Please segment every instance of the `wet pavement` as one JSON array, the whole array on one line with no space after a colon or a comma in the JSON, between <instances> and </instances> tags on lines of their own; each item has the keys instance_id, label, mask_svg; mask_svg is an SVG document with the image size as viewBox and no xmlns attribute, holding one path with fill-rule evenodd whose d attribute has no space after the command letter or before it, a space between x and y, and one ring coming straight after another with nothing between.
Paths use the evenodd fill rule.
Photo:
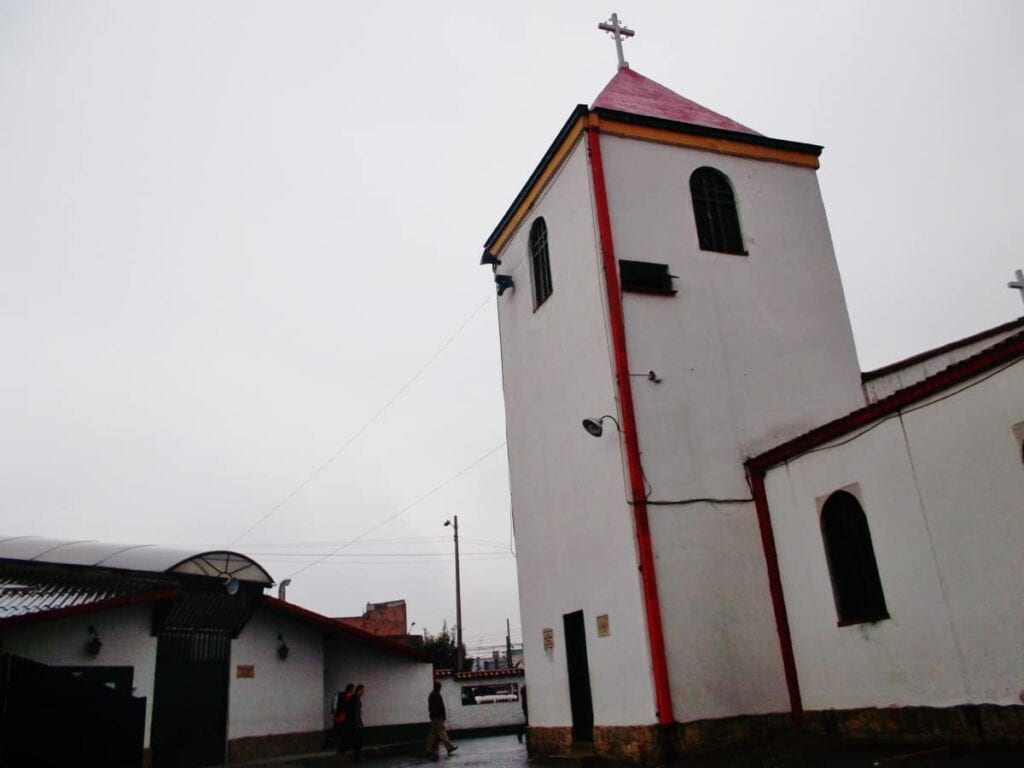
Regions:
<instances>
[{"instance_id":1,"label":"wet pavement","mask_svg":"<svg viewBox=\"0 0 1024 768\"><path fill-rule=\"evenodd\" d=\"M1024 765L1024 750L1016 749L922 748L864 747L840 749L831 748L826 744L789 744L767 749L679 759L667 764L666 768L1016 768ZM514 735L456 740L459 748L452 756L431 760L409 747L397 755L392 749L377 750L367 749L358 765L368 768L403 768L435 766L441 768L609 768L624 765L584 755L561 759L529 760L525 745L518 742ZM340 757L330 752L244 764L248 766L272 766L276 768L322 768L353 765L350 756Z\"/></svg>"}]
</instances>

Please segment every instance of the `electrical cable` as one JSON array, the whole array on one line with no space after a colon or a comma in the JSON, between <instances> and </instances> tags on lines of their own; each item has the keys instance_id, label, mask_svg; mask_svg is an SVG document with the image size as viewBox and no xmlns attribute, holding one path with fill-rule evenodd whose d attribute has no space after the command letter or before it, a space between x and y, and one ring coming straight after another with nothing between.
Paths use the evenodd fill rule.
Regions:
<instances>
[{"instance_id":1,"label":"electrical cable","mask_svg":"<svg viewBox=\"0 0 1024 768\"><path fill-rule=\"evenodd\" d=\"M489 293L487 298L473 310L463 323L451 334L416 373L402 385L394 396L388 401L330 457L317 468L291 492L229 544L232 548L283 507L323 472L354 442L363 434L410 388L492 299L494 295Z\"/></svg>"},{"instance_id":2,"label":"electrical cable","mask_svg":"<svg viewBox=\"0 0 1024 768\"><path fill-rule=\"evenodd\" d=\"M1024 358L1017 358L960 388L949 392L938 398L929 400L913 407L901 408L892 413L888 414L842 441L828 444L804 451L798 455L782 462L787 465L794 459L815 453L843 446L870 432L893 418L900 417L937 404L968 390L982 383L1024 360Z\"/></svg>"},{"instance_id":3,"label":"electrical cable","mask_svg":"<svg viewBox=\"0 0 1024 768\"><path fill-rule=\"evenodd\" d=\"M505 446L507 442L503 441L473 462L464 468L412 502L349 541L287 576L286 578L292 578L305 571L364 538L370 533L381 528L439 491L443 488L461 477Z\"/></svg>"}]
</instances>

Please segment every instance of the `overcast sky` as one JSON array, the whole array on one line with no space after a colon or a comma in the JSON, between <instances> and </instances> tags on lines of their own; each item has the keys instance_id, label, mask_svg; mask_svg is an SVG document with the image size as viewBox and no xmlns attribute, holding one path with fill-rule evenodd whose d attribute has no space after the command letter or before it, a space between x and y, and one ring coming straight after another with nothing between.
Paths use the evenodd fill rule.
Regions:
<instances>
[{"instance_id":1,"label":"overcast sky","mask_svg":"<svg viewBox=\"0 0 1024 768\"><path fill-rule=\"evenodd\" d=\"M23 2L3 0L0 17L0 533L242 550L264 564L278 581L295 573L288 598L328 615L357 615L368 602L406 598L414 632L455 620L450 515L460 516L465 638L471 646L503 643L506 616L519 637L495 308L489 269L477 267L481 246L577 103L590 103L616 71L614 45L595 25L615 10L636 33L625 53L635 71L769 136L824 145L820 179L861 362L866 370L1018 317L1023 304L1005 285L1024 264L1021 180L1024 176L1024 3L991 1L751 2L477 2Z\"/></svg>"}]
</instances>

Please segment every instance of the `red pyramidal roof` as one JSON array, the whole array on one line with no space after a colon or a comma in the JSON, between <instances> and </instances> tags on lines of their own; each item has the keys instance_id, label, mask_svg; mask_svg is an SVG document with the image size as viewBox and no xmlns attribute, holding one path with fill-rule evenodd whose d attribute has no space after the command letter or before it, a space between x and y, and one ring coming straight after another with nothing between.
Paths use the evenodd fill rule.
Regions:
<instances>
[{"instance_id":1,"label":"red pyramidal roof","mask_svg":"<svg viewBox=\"0 0 1024 768\"><path fill-rule=\"evenodd\" d=\"M627 68L621 68L598 96L592 105L594 109L602 108L707 127L758 135L755 131L729 118L712 111Z\"/></svg>"}]
</instances>

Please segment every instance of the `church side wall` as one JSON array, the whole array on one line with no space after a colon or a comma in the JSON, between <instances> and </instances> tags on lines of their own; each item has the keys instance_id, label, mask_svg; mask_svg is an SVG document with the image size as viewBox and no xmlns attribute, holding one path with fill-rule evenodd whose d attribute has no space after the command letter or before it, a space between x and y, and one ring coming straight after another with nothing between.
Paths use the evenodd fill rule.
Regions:
<instances>
[{"instance_id":1,"label":"church side wall","mask_svg":"<svg viewBox=\"0 0 1024 768\"><path fill-rule=\"evenodd\" d=\"M52 666L133 666L133 695L147 698L145 746L149 747L155 675L156 651L156 638L151 636L152 607L148 605L138 605L58 620L0 630L0 650ZM94 627L103 644L99 656L91 657L85 650L86 643L92 637L88 630L90 626Z\"/></svg>"},{"instance_id":2,"label":"church side wall","mask_svg":"<svg viewBox=\"0 0 1024 768\"><path fill-rule=\"evenodd\" d=\"M583 610L595 724L600 725L652 724L655 720L652 677L631 513L626 494L624 452L613 422L606 419L604 436L594 439L580 427L583 417L618 416L606 311L606 301L585 146L578 143L502 253L498 273L514 275L516 289L498 299L511 492L518 557L517 567L532 727L564 729L572 724L562 615ZM530 227L537 216L544 216L548 229L553 294L534 311L527 246ZM607 613L610 633L598 638L596 617ZM553 647L545 649L544 630L551 629Z\"/></svg>"},{"instance_id":3,"label":"church side wall","mask_svg":"<svg viewBox=\"0 0 1024 768\"><path fill-rule=\"evenodd\" d=\"M660 383L635 377L633 387L643 465L654 501L751 498L742 465L748 456L864 404L855 349L816 175L809 169L606 136L602 140L616 258L667 264L677 293L674 297L624 293L624 312L631 372L655 371ZM679 721L787 711L789 706L755 510L751 503L650 505L674 707ZM689 186L692 171L707 164L727 174L734 189L747 256L700 251Z\"/></svg>"},{"instance_id":4,"label":"church side wall","mask_svg":"<svg viewBox=\"0 0 1024 768\"><path fill-rule=\"evenodd\" d=\"M321 631L264 610L258 610L231 645L228 733L228 739L316 731L323 729L323 666L324 640ZM253 665L254 678L239 678L236 674L237 665ZM290 650L284 661L277 656L280 634Z\"/></svg>"},{"instance_id":5,"label":"church side wall","mask_svg":"<svg viewBox=\"0 0 1024 768\"><path fill-rule=\"evenodd\" d=\"M933 403L883 422L847 443L800 456L768 472L766 485L804 705L807 710L921 705L939 707L966 703L1017 704L1024 681L1021 671L1020 551L1024 551L1024 524L1019 513L1024 486L1020 446L1011 426L1023 420L1024 365L1020 364L948 399L935 398ZM858 497L866 514L890 619L839 628L820 528L820 505L830 493L845 488Z\"/></svg>"}]
</instances>

